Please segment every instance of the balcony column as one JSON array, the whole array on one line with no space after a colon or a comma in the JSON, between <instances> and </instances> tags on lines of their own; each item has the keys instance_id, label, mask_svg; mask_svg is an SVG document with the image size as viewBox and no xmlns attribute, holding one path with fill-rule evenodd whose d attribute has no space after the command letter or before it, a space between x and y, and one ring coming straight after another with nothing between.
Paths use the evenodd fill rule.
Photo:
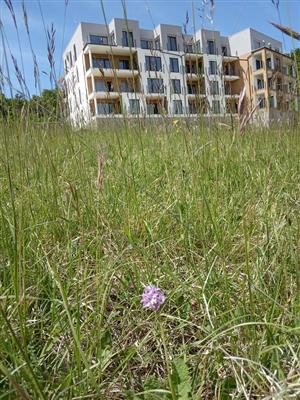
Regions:
<instances>
[{"instance_id":1,"label":"balcony column","mask_svg":"<svg viewBox=\"0 0 300 400\"><path fill-rule=\"evenodd\" d=\"M92 54L90 49L88 54L89 54L90 69L91 68L93 68L92 59Z\"/></svg>"},{"instance_id":2,"label":"balcony column","mask_svg":"<svg viewBox=\"0 0 300 400\"><path fill-rule=\"evenodd\" d=\"M266 108L268 112L270 108L269 95L269 89L267 72L267 68L266 59L267 59L266 54L266 49L263 49L262 58L263 66L263 70L264 88L264 93Z\"/></svg>"},{"instance_id":3,"label":"balcony column","mask_svg":"<svg viewBox=\"0 0 300 400\"><path fill-rule=\"evenodd\" d=\"M183 91L184 109L184 115L186 115L188 114L187 101L186 84L186 78L184 64L183 60L185 56L185 54L184 54L180 56L181 63L181 67L183 78Z\"/></svg>"},{"instance_id":4,"label":"balcony column","mask_svg":"<svg viewBox=\"0 0 300 400\"><path fill-rule=\"evenodd\" d=\"M95 115L97 116L98 115L97 104L97 99L95 98L92 100L94 101Z\"/></svg>"}]
</instances>

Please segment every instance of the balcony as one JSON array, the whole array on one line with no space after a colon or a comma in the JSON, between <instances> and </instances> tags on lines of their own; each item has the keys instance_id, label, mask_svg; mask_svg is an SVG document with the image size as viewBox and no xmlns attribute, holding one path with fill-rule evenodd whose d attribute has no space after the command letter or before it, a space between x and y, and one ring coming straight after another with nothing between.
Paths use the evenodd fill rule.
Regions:
<instances>
[{"instance_id":1,"label":"balcony","mask_svg":"<svg viewBox=\"0 0 300 400\"><path fill-rule=\"evenodd\" d=\"M132 53L136 53L137 49L134 47L128 47L118 46L114 44L110 44L106 45L104 44L100 44L86 43L83 49L83 54L87 54L90 52L95 54L112 55L128 55Z\"/></svg>"},{"instance_id":2,"label":"balcony","mask_svg":"<svg viewBox=\"0 0 300 400\"><path fill-rule=\"evenodd\" d=\"M137 47L136 42L136 40L127 40L124 38L122 38L122 45L123 47L127 47L135 48Z\"/></svg>"},{"instance_id":3,"label":"balcony","mask_svg":"<svg viewBox=\"0 0 300 400\"><path fill-rule=\"evenodd\" d=\"M112 64L109 60L105 60L106 62L101 61L103 60L95 59L95 57L92 61L92 68L89 68L86 72L86 77L95 76L93 77L110 78L116 77L121 78L132 78L138 75L139 73L138 66L134 65L132 70L130 67L112 68Z\"/></svg>"},{"instance_id":4,"label":"balcony","mask_svg":"<svg viewBox=\"0 0 300 400\"><path fill-rule=\"evenodd\" d=\"M239 98L240 94L241 93L236 90L235 90L230 87L225 86L225 97L228 98Z\"/></svg>"},{"instance_id":5,"label":"balcony","mask_svg":"<svg viewBox=\"0 0 300 400\"><path fill-rule=\"evenodd\" d=\"M224 74L224 81L231 82L236 81L241 78L240 77L236 72L234 73Z\"/></svg>"},{"instance_id":6,"label":"balcony","mask_svg":"<svg viewBox=\"0 0 300 400\"><path fill-rule=\"evenodd\" d=\"M147 97L156 98L160 98L166 96L166 88L163 84L161 85L149 85L148 83L147 87L147 91L146 95Z\"/></svg>"},{"instance_id":7,"label":"balcony","mask_svg":"<svg viewBox=\"0 0 300 400\"><path fill-rule=\"evenodd\" d=\"M203 55L201 52L200 43L196 42L198 43L184 43L184 47L183 49L185 54L185 58L195 60L200 58L204 56Z\"/></svg>"},{"instance_id":8,"label":"balcony","mask_svg":"<svg viewBox=\"0 0 300 400\"><path fill-rule=\"evenodd\" d=\"M113 100L115 99L119 99L120 95L120 93L115 91L97 91L90 93L88 96L88 100L98 99L100 100L109 99Z\"/></svg>"},{"instance_id":9,"label":"balcony","mask_svg":"<svg viewBox=\"0 0 300 400\"><path fill-rule=\"evenodd\" d=\"M189 81L199 81L199 79L203 78L203 69L202 65L197 68L197 66L195 65L187 65L185 68L186 79Z\"/></svg>"},{"instance_id":10,"label":"balcony","mask_svg":"<svg viewBox=\"0 0 300 400\"><path fill-rule=\"evenodd\" d=\"M269 76L273 74L274 73L278 72L288 77L296 79L296 74L292 65L284 65L282 66L278 64L279 65L275 65L269 64L267 62L267 71Z\"/></svg>"},{"instance_id":11,"label":"balcony","mask_svg":"<svg viewBox=\"0 0 300 400\"><path fill-rule=\"evenodd\" d=\"M198 97L204 97L206 96L205 89L203 86L200 86L196 84L188 84L187 87L187 96L192 99Z\"/></svg>"},{"instance_id":12,"label":"balcony","mask_svg":"<svg viewBox=\"0 0 300 400\"><path fill-rule=\"evenodd\" d=\"M187 98L191 100L202 98L206 98L206 94L203 92L198 92L196 93L189 93L187 94Z\"/></svg>"},{"instance_id":13,"label":"balcony","mask_svg":"<svg viewBox=\"0 0 300 400\"><path fill-rule=\"evenodd\" d=\"M224 80L227 81L236 81L236 80L240 79L239 73L236 71L224 71Z\"/></svg>"},{"instance_id":14,"label":"balcony","mask_svg":"<svg viewBox=\"0 0 300 400\"><path fill-rule=\"evenodd\" d=\"M236 61L240 58L236 56L227 55L226 53L226 55L222 55L222 58L224 62L228 63Z\"/></svg>"}]
</instances>

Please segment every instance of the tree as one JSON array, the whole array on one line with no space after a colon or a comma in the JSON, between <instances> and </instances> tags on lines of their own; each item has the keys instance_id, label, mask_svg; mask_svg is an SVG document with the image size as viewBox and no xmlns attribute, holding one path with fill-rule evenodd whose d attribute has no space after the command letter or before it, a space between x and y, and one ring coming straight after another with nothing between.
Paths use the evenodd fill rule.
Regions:
<instances>
[{"instance_id":1,"label":"tree","mask_svg":"<svg viewBox=\"0 0 300 400\"><path fill-rule=\"evenodd\" d=\"M63 109L62 90L57 88L52 90L44 89L40 96L33 95L31 99L26 99L23 95L18 93L14 98L6 98L2 93L0 97L0 116L5 119L16 120L20 118L20 114L24 114L28 118L33 121L40 122L45 121L52 122L63 121Z\"/></svg>"}]
</instances>

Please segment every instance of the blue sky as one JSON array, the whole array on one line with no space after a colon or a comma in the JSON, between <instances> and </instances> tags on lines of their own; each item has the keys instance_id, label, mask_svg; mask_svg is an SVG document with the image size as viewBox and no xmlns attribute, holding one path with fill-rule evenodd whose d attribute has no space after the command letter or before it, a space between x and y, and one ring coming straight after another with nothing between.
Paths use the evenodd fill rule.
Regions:
<instances>
[{"instance_id":1,"label":"blue sky","mask_svg":"<svg viewBox=\"0 0 300 400\"><path fill-rule=\"evenodd\" d=\"M282 34L270 25L269 21L281 22L300 32L300 0L279 0L279 13L271 0L214 0L213 22L208 18L200 18L204 6L201 0L194 0L196 29L203 27L219 30L226 36L250 26L273 37L283 41ZM64 25L65 0L39 0L46 27L50 27L53 22L56 32L56 40L55 63L57 74L62 71L61 55L62 50L69 40L78 23L82 21L100 23L104 22L99 0L69 0L66 10L66 17ZM152 29L154 24L165 23L181 25L185 22L187 10L190 18L188 30L192 32L192 0L126 0L127 15L129 19L139 19L141 28ZM49 71L49 64L47 58L47 44L38 0L25 0L30 28L33 47L38 59L39 68L41 72L42 88L50 88ZM19 28L26 82L32 95L36 92L34 85L32 56L23 20L21 2L12 0ZM13 21L3 0L0 0L0 14L4 29L5 37L12 53L18 61L19 66L21 69L21 61L16 32L14 27ZM104 0L106 16L109 22L113 17L123 17L121 0ZM285 36L284 41L284 50L288 51L295 47L300 47L300 42L293 43L292 39ZM2 70L5 66L1 38L0 41L0 61ZM15 89L19 89L10 60L11 76ZM204 15L209 14L209 8L207 4Z\"/></svg>"}]
</instances>

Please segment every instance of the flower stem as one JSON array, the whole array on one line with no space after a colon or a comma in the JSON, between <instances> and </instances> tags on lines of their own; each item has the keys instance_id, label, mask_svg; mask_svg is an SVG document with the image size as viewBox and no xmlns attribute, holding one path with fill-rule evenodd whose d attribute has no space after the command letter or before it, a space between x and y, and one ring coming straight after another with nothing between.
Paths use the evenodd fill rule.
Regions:
<instances>
[{"instance_id":1,"label":"flower stem","mask_svg":"<svg viewBox=\"0 0 300 400\"><path fill-rule=\"evenodd\" d=\"M168 377L168 381L170 390L171 391L172 399L175 400L177 399L176 392L172 382L172 377L171 375L172 371L171 366L169 360L168 352L165 335L163 325L159 318L158 320L159 328L163 346L165 360Z\"/></svg>"}]
</instances>

